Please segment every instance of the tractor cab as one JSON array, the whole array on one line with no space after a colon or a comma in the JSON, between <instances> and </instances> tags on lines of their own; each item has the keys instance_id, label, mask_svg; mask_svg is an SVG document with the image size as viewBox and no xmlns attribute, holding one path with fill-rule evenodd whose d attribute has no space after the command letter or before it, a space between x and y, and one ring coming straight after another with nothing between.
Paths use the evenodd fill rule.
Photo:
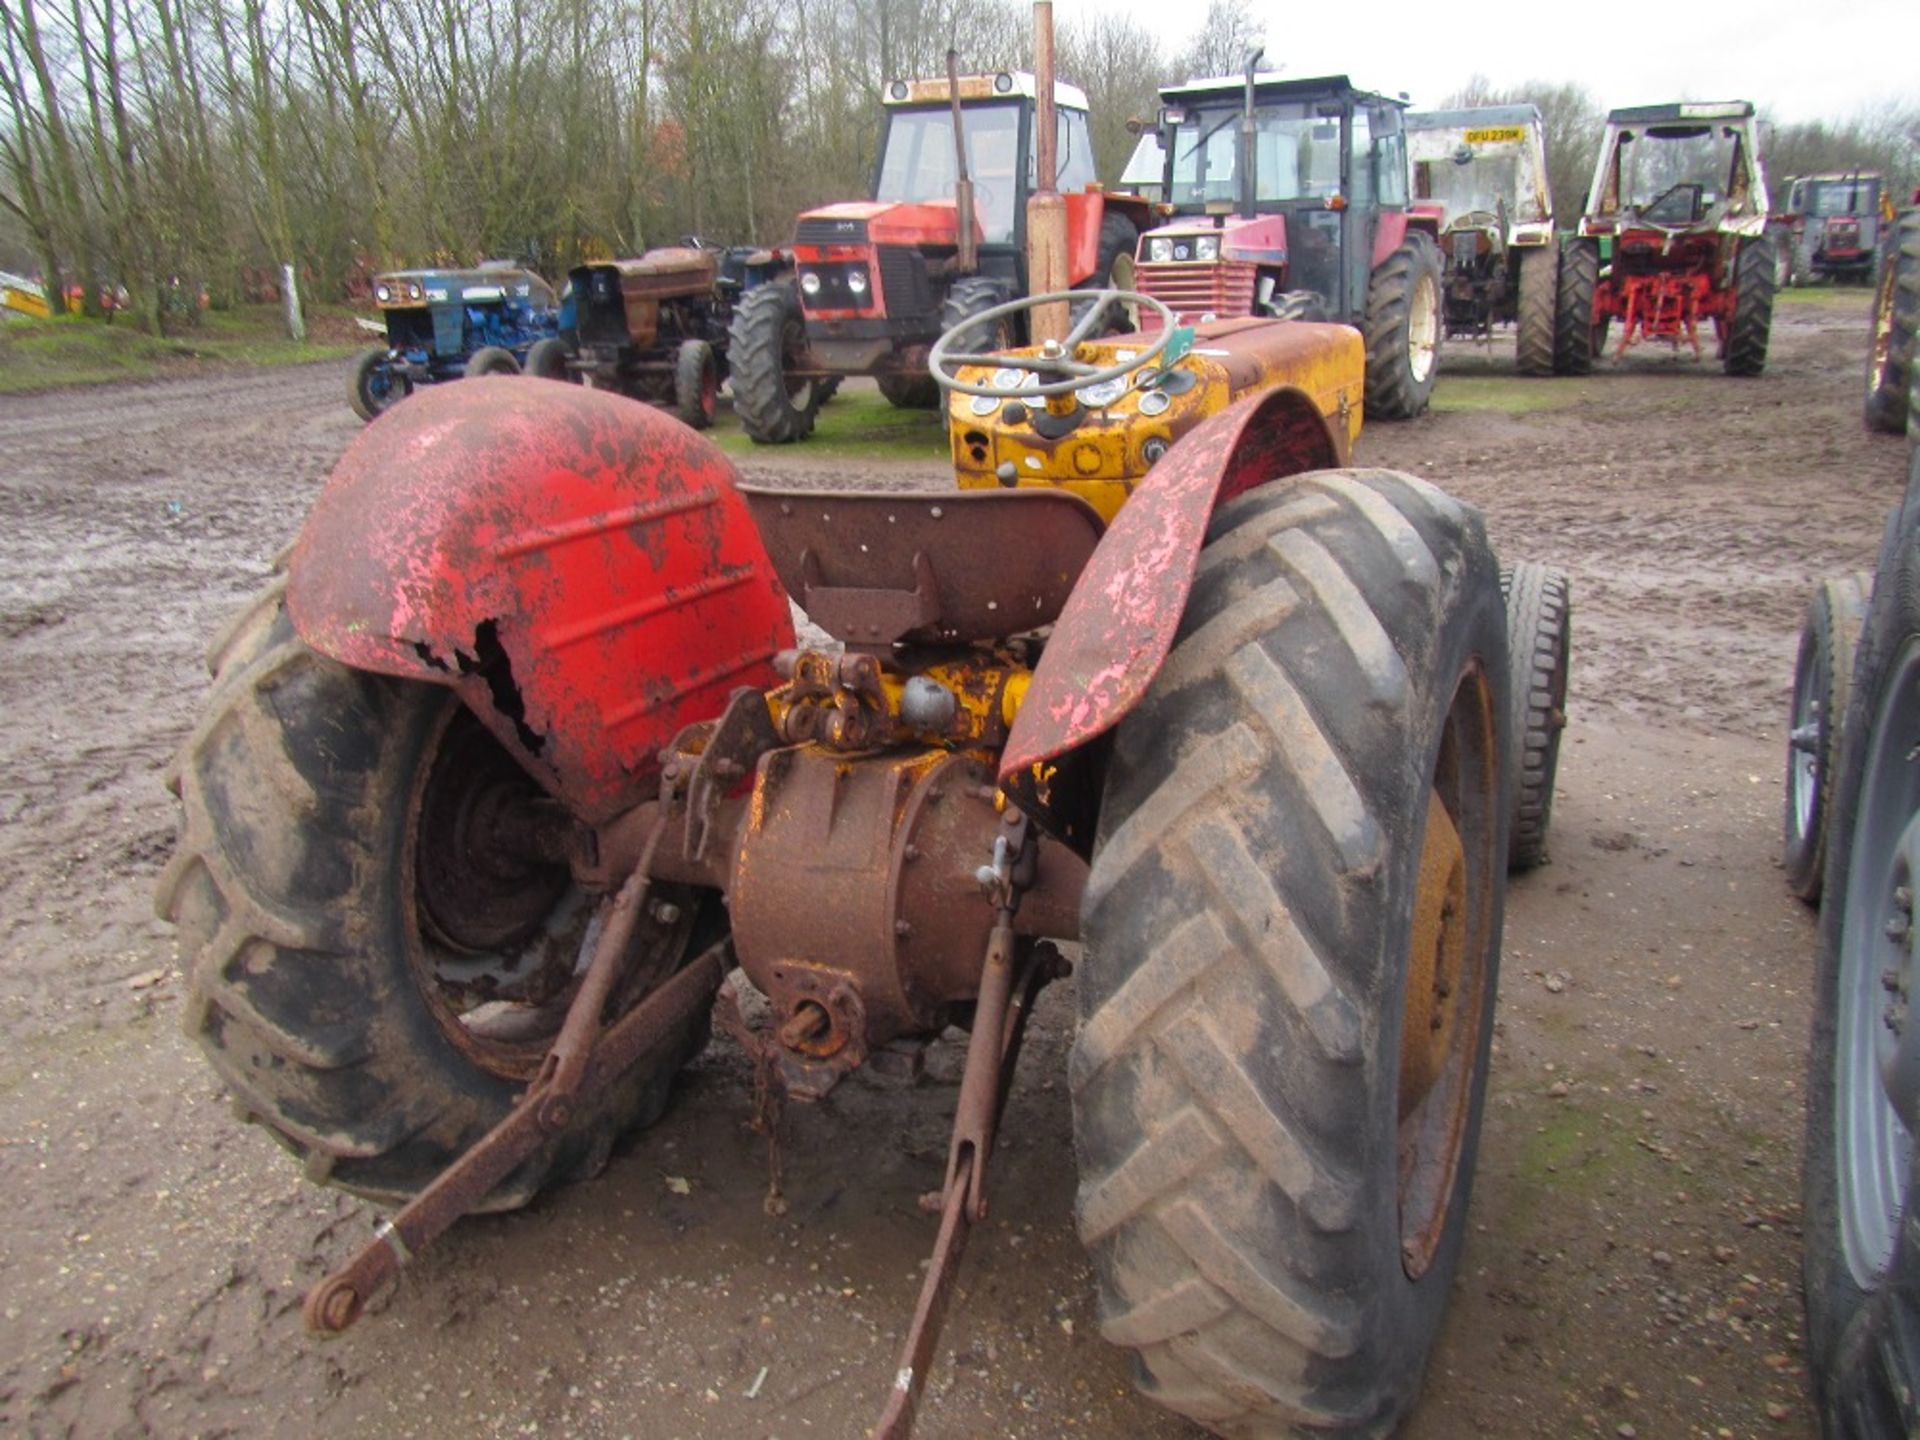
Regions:
<instances>
[{"instance_id":1,"label":"tractor cab","mask_svg":"<svg viewBox=\"0 0 1920 1440\"><path fill-rule=\"evenodd\" d=\"M1445 259L1445 314L1448 335L1489 336L1494 325L1518 318L1522 264L1529 250L1552 251L1555 241L1542 116L1533 104L1522 104L1412 113L1405 117L1414 199L1441 207L1439 243ZM1550 305L1541 317L1551 324ZM1551 333L1543 337L1550 353ZM1538 262L1551 268L1550 258Z\"/></svg>"},{"instance_id":2,"label":"tractor cab","mask_svg":"<svg viewBox=\"0 0 1920 1440\"><path fill-rule=\"evenodd\" d=\"M1619 109L1610 113L1580 235L1613 240L1616 255L1663 254L1688 240L1704 240L1710 249L1715 236L1762 236L1766 227L1768 198L1760 157L1754 107L1747 101L1716 103L1683 103Z\"/></svg>"},{"instance_id":3,"label":"tractor cab","mask_svg":"<svg viewBox=\"0 0 1920 1440\"><path fill-rule=\"evenodd\" d=\"M1881 229L1890 210L1884 176L1876 171L1857 170L1850 172L1800 177L1790 180L1785 208L1787 232L1781 243L1789 246L1788 277L1791 283L1816 277L1865 283L1872 275Z\"/></svg>"},{"instance_id":4,"label":"tractor cab","mask_svg":"<svg viewBox=\"0 0 1920 1440\"><path fill-rule=\"evenodd\" d=\"M1157 137L1164 151L1163 193L1178 217L1143 238L1137 257L1137 284L1184 316L1261 314L1353 321L1365 312L1371 267L1405 235L1410 207L1402 101L1356 89L1345 76L1292 80L1257 73L1248 77L1197 81L1163 90Z\"/></svg>"}]
</instances>

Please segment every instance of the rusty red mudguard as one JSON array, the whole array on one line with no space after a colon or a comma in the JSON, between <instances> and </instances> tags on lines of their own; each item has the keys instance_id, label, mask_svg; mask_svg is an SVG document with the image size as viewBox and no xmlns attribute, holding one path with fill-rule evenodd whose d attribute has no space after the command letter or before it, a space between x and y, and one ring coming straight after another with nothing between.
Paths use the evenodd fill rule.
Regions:
<instances>
[{"instance_id":1,"label":"rusty red mudguard","mask_svg":"<svg viewBox=\"0 0 1920 1440\"><path fill-rule=\"evenodd\" d=\"M1209 519L1219 505L1266 480L1346 462L1344 432L1330 426L1301 391L1281 388L1246 396L1190 431L1158 462L1117 515L1072 591L1047 642L1001 758L1000 778L1021 793L1045 792L1045 765L1109 731L1138 703L1172 648L1195 572Z\"/></svg>"},{"instance_id":2,"label":"rusty red mudguard","mask_svg":"<svg viewBox=\"0 0 1920 1440\"><path fill-rule=\"evenodd\" d=\"M770 659L794 640L787 598L739 494L733 468L713 445L658 410L601 392L528 379L488 378L429 387L366 428L344 453L307 520L291 556L288 606L297 631L314 649L352 667L451 686L530 771L580 818L600 822L644 797L657 770L656 752L686 724L718 715L733 687L777 684Z\"/></svg>"}]
</instances>

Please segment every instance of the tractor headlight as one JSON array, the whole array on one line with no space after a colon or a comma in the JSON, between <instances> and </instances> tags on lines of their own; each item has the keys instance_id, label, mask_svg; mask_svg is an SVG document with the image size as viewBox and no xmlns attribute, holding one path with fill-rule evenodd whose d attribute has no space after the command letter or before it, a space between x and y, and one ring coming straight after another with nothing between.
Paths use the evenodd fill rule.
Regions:
<instances>
[{"instance_id":1,"label":"tractor headlight","mask_svg":"<svg viewBox=\"0 0 1920 1440\"><path fill-rule=\"evenodd\" d=\"M1192 242L1181 238L1173 243L1173 258L1177 261L1186 261L1192 258L1193 251Z\"/></svg>"},{"instance_id":2,"label":"tractor headlight","mask_svg":"<svg viewBox=\"0 0 1920 1440\"><path fill-rule=\"evenodd\" d=\"M1148 258L1150 262L1159 263L1165 263L1173 259L1173 244L1171 240L1166 238L1156 238L1150 240L1148 244Z\"/></svg>"},{"instance_id":3,"label":"tractor headlight","mask_svg":"<svg viewBox=\"0 0 1920 1440\"><path fill-rule=\"evenodd\" d=\"M802 292L809 296L817 295L821 288L821 280L817 273L808 271L801 274L799 282Z\"/></svg>"},{"instance_id":4,"label":"tractor headlight","mask_svg":"<svg viewBox=\"0 0 1920 1440\"><path fill-rule=\"evenodd\" d=\"M849 271L847 278L847 285L850 292L856 296L862 296L867 293L869 286L868 278L864 269L856 268Z\"/></svg>"},{"instance_id":5,"label":"tractor headlight","mask_svg":"<svg viewBox=\"0 0 1920 1440\"><path fill-rule=\"evenodd\" d=\"M423 290L421 285L416 282L409 282L407 289L409 298L416 300L422 299L423 294Z\"/></svg>"},{"instance_id":6,"label":"tractor headlight","mask_svg":"<svg viewBox=\"0 0 1920 1440\"><path fill-rule=\"evenodd\" d=\"M1218 260L1219 254L1219 237L1201 237L1195 243L1195 255L1197 259L1204 261Z\"/></svg>"},{"instance_id":7,"label":"tractor headlight","mask_svg":"<svg viewBox=\"0 0 1920 1440\"><path fill-rule=\"evenodd\" d=\"M393 298L391 288L383 284L375 287L375 299L382 304L387 303Z\"/></svg>"}]
</instances>

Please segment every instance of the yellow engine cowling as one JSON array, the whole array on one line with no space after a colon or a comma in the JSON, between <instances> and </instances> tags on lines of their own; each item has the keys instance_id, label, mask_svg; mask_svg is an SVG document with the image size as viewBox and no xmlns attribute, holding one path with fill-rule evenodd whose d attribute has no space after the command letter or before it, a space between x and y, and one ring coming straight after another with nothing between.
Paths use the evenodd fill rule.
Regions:
<instances>
[{"instance_id":1,"label":"yellow engine cowling","mask_svg":"<svg viewBox=\"0 0 1920 1440\"><path fill-rule=\"evenodd\" d=\"M989 398L948 392L949 431L956 477L961 488L1054 487L1075 492L1110 522L1159 457L1193 427L1248 393L1286 387L1300 392L1325 419L1342 459L1361 430L1365 356L1361 334L1350 326L1245 318L1204 322L1194 327L1192 348L1172 365L1173 381L1144 389L1140 382L1163 363L1155 360L1098 394L1085 387L1068 403L1051 405L1022 391L1031 373L1009 368L965 367L960 378L1005 392ZM1111 337L1079 346L1077 359L1103 368L1147 349L1149 336Z\"/></svg>"}]
</instances>

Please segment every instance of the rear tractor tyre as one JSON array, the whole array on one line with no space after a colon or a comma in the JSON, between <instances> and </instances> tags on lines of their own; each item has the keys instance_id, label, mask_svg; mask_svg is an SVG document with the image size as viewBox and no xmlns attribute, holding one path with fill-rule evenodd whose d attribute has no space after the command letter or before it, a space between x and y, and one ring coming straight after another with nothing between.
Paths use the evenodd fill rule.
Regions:
<instances>
[{"instance_id":1,"label":"rear tractor tyre","mask_svg":"<svg viewBox=\"0 0 1920 1440\"><path fill-rule=\"evenodd\" d=\"M1561 375L1589 375L1604 345L1604 326L1594 319L1594 305L1599 279L1599 252L1596 243L1580 237L1565 241L1560 252L1554 343L1554 370Z\"/></svg>"},{"instance_id":2,"label":"rear tractor tyre","mask_svg":"<svg viewBox=\"0 0 1920 1440\"><path fill-rule=\"evenodd\" d=\"M486 346L475 352L467 361L463 373L466 378L478 378L490 376L515 376L521 374L521 366L509 350L498 346Z\"/></svg>"},{"instance_id":3,"label":"rear tractor tyre","mask_svg":"<svg viewBox=\"0 0 1920 1440\"><path fill-rule=\"evenodd\" d=\"M1525 376L1548 376L1554 373L1559 255L1557 247L1550 242L1525 249L1520 254L1516 355L1518 372Z\"/></svg>"},{"instance_id":4,"label":"rear tractor tyre","mask_svg":"<svg viewBox=\"0 0 1920 1440\"><path fill-rule=\"evenodd\" d=\"M1824 877L1832 781L1838 766L1856 652L1872 584L1871 574L1858 573L1823 581L1811 599L1800 636L1789 722L1785 791L1782 864L1791 891L1811 904L1819 901Z\"/></svg>"},{"instance_id":5,"label":"rear tractor tyre","mask_svg":"<svg viewBox=\"0 0 1920 1440\"><path fill-rule=\"evenodd\" d=\"M524 373L530 377L578 384L578 379L569 366L571 351L563 340L553 337L547 337L535 342L528 350Z\"/></svg>"},{"instance_id":6,"label":"rear tractor tyre","mask_svg":"<svg viewBox=\"0 0 1920 1440\"><path fill-rule=\"evenodd\" d=\"M1114 211L1103 213L1093 272L1072 288L1080 291L1095 292L1107 289L1134 290L1134 265L1139 233L1137 226L1128 216ZM1108 315L1106 334L1125 333L1137 327L1138 313L1131 308L1124 316L1117 309ZM1071 302L1069 326L1077 326L1092 303L1090 299Z\"/></svg>"},{"instance_id":7,"label":"rear tractor tyre","mask_svg":"<svg viewBox=\"0 0 1920 1440\"><path fill-rule=\"evenodd\" d=\"M1889 531L1860 643L1831 809L1807 1087L1807 1130L1803 1160L1804 1272L1808 1351L1816 1408L1826 1440L1866 1440L1920 1434L1920 1149L1914 1142L1920 1099L1914 1095L1920 932L1912 918L1915 867L1920 866L1920 769L1911 760L1920 725L1920 459L1916 459L1903 511Z\"/></svg>"},{"instance_id":8,"label":"rear tractor tyre","mask_svg":"<svg viewBox=\"0 0 1920 1440\"><path fill-rule=\"evenodd\" d=\"M1422 231L1410 231L1399 248L1371 272L1363 330L1366 347L1365 410L1368 419L1401 420L1415 418L1426 411L1439 367L1442 333L1442 263L1437 244Z\"/></svg>"},{"instance_id":9,"label":"rear tractor tyre","mask_svg":"<svg viewBox=\"0 0 1920 1440\"><path fill-rule=\"evenodd\" d=\"M1523 562L1501 571L1501 587L1506 610L1511 679L1509 733L1513 746L1508 869L1521 872L1545 864L1561 734L1565 727L1570 674L1571 606L1569 580L1563 572L1534 562Z\"/></svg>"},{"instance_id":10,"label":"rear tractor tyre","mask_svg":"<svg viewBox=\"0 0 1920 1440\"><path fill-rule=\"evenodd\" d=\"M718 363L712 346L705 340L689 339L682 342L676 353L674 380L674 413L681 422L696 430L710 428L716 416L719 381Z\"/></svg>"},{"instance_id":11,"label":"rear tractor tyre","mask_svg":"<svg viewBox=\"0 0 1920 1440\"><path fill-rule=\"evenodd\" d=\"M804 362L807 351L804 315L795 285L785 280L765 283L748 290L736 306L729 332L729 361L734 408L751 440L763 444L784 444L806 439L827 392L812 380L792 373Z\"/></svg>"},{"instance_id":12,"label":"rear tractor tyre","mask_svg":"<svg viewBox=\"0 0 1920 1440\"><path fill-rule=\"evenodd\" d=\"M1920 208L1900 215L1891 231L1889 252L1881 266L1868 359L1865 422L1869 429L1894 434L1904 433L1909 427L1909 395L1917 337L1920 333Z\"/></svg>"},{"instance_id":13,"label":"rear tractor tyre","mask_svg":"<svg viewBox=\"0 0 1920 1440\"><path fill-rule=\"evenodd\" d=\"M1746 377L1759 376L1765 369L1775 291L1772 241L1762 236L1741 240L1735 262L1735 292L1732 317L1727 330L1723 358L1724 372L1731 376Z\"/></svg>"},{"instance_id":14,"label":"rear tractor tyre","mask_svg":"<svg viewBox=\"0 0 1920 1440\"><path fill-rule=\"evenodd\" d=\"M1496 567L1478 515L1419 481L1386 471L1321 471L1258 487L1216 515L1173 653L1116 735L1083 912L1086 949L1070 1074L1080 1171L1076 1221L1095 1267L1105 1337L1134 1351L1148 1397L1224 1435L1382 1435L1412 1403L1442 1316L1463 1237L1487 1073L1504 898L1506 646Z\"/></svg>"},{"instance_id":15,"label":"rear tractor tyre","mask_svg":"<svg viewBox=\"0 0 1920 1440\"><path fill-rule=\"evenodd\" d=\"M386 350L367 350L357 359L349 381L349 403L355 414L369 423L411 393L411 382L392 370Z\"/></svg>"},{"instance_id":16,"label":"rear tractor tyre","mask_svg":"<svg viewBox=\"0 0 1920 1440\"><path fill-rule=\"evenodd\" d=\"M1001 283L990 278L973 276L956 281L943 302L940 314L940 325L943 336L952 336L961 331L958 347L970 351L991 352L1010 348L1016 341L1006 321L995 322L990 328L970 325L974 317L1007 302L1007 295Z\"/></svg>"},{"instance_id":17,"label":"rear tractor tyre","mask_svg":"<svg viewBox=\"0 0 1920 1440\"><path fill-rule=\"evenodd\" d=\"M573 990L575 961L595 908L564 865L505 855L475 832L471 820L544 795L446 687L352 670L314 653L293 631L280 576L215 646L215 689L170 778L184 808L181 841L156 890L157 913L174 924L190 982L184 1021L242 1110L300 1158L310 1178L388 1203L413 1195L505 1115L538 1066ZM550 1180L598 1171L619 1134L659 1116L673 1075L705 1045L705 1015L668 1039L486 1198L489 1210L519 1206ZM693 892L673 891L678 914L662 905L641 922L631 984L615 1000L625 1008L720 932Z\"/></svg>"}]
</instances>

